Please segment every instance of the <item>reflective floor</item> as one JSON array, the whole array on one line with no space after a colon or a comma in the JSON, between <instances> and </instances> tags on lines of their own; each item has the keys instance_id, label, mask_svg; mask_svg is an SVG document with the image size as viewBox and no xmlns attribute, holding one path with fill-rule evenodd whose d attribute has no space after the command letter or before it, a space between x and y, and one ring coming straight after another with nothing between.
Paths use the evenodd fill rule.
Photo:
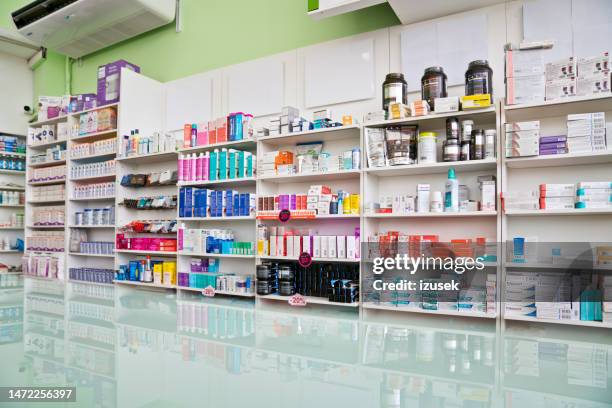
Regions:
<instances>
[{"instance_id":1,"label":"reflective floor","mask_svg":"<svg viewBox=\"0 0 612 408\"><path fill-rule=\"evenodd\" d=\"M138 290L134 288L75 283L62 283L7 275L0 279L0 386L56 386L70 384L77 387L77 403L0 403L1 407L54 406L79 407L373 407L397 408L462 407L612 407L612 332L604 330L521 324L502 327L490 321L449 319L435 316L383 315L360 317L353 311L314 310L284 307L254 309L252 304L231 299Z\"/></svg>"}]
</instances>

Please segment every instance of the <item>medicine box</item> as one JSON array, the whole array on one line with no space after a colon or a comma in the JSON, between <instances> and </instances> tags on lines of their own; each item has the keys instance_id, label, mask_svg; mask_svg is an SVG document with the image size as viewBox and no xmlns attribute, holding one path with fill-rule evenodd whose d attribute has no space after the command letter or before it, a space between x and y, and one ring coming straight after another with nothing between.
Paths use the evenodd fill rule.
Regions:
<instances>
[{"instance_id":1,"label":"medicine box","mask_svg":"<svg viewBox=\"0 0 612 408\"><path fill-rule=\"evenodd\" d=\"M543 102L545 99L545 86L546 82L543 74L538 75L526 76L520 77L506 78L506 103L509 105L530 103Z\"/></svg>"},{"instance_id":2,"label":"medicine box","mask_svg":"<svg viewBox=\"0 0 612 408\"><path fill-rule=\"evenodd\" d=\"M586 78L578 77L576 83L576 96L583 96L596 95L606 93L610 93L611 86L610 83L611 78L610 75L610 71L605 71Z\"/></svg>"},{"instance_id":3,"label":"medicine box","mask_svg":"<svg viewBox=\"0 0 612 408\"><path fill-rule=\"evenodd\" d=\"M438 113L454 112L459 111L459 107L460 105L459 101L459 97L447 97L443 98L436 98L434 103L435 107L435 112Z\"/></svg>"},{"instance_id":4,"label":"medicine box","mask_svg":"<svg viewBox=\"0 0 612 408\"><path fill-rule=\"evenodd\" d=\"M577 62L577 73L580 78L586 78L592 76L597 75L604 71L608 71L611 69L609 53L606 52L601 55L583 58L579 58Z\"/></svg>"},{"instance_id":5,"label":"medicine box","mask_svg":"<svg viewBox=\"0 0 612 408\"><path fill-rule=\"evenodd\" d=\"M539 75L543 77L545 73L544 66L544 54L549 50L508 50L505 54L505 74L507 78L525 77Z\"/></svg>"},{"instance_id":6,"label":"medicine box","mask_svg":"<svg viewBox=\"0 0 612 408\"><path fill-rule=\"evenodd\" d=\"M546 100L555 100L575 96L576 94L576 81L575 77L567 77L569 78L564 78L552 80L547 80L545 87L545 94Z\"/></svg>"},{"instance_id":7,"label":"medicine box","mask_svg":"<svg viewBox=\"0 0 612 408\"><path fill-rule=\"evenodd\" d=\"M549 81L560 79L564 79L576 76L576 62L573 56L566 58L562 59L549 63L547 63L545 69L546 80Z\"/></svg>"},{"instance_id":8,"label":"medicine box","mask_svg":"<svg viewBox=\"0 0 612 408\"><path fill-rule=\"evenodd\" d=\"M540 121L539 120L535 121L529 121L509 123L505 123L505 132L531 131L540 129Z\"/></svg>"}]
</instances>

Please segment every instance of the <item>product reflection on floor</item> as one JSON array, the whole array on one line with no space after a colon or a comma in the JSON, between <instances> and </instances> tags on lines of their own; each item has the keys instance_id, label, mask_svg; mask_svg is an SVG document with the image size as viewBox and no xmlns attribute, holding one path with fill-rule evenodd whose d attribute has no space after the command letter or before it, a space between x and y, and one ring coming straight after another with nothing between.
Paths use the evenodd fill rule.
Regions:
<instances>
[{"instance_id":1,"label":"product reflection on floor","mask_svg":"<svg viewBox=\"0 0 612 408\"><path fill-rule=\"evenodd\" d=\"M607 330L588 330L538 325L502 325L480 320L383 315L361 319L357 311L281 307L276 303L256 310L251 302L166 291L151 292L128 287L72 282L65 283L29 278L17 279L0 276L0 386L26 386L77 385L78 407L118 407L391 407L603 407L612 405L612 336Z\"/></svg>"}]
</instances>

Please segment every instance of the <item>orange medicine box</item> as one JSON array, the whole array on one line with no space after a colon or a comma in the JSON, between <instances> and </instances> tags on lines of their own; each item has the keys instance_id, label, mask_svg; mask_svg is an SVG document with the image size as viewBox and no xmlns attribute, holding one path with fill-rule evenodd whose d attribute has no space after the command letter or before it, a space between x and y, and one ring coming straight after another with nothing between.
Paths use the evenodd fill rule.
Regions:
<instances>
[{"instance_id":1,"label":"orange medicine box","mask_svg":"<svg viewBox=\"0 0 612 408\"><path fill-rule=\"evenodd\" d=\"M276 166L280 165L284 165L293 164L293 153L289 151L280 151L276 157L275 158L275 164Z\"/></svg>"}]
</instances>

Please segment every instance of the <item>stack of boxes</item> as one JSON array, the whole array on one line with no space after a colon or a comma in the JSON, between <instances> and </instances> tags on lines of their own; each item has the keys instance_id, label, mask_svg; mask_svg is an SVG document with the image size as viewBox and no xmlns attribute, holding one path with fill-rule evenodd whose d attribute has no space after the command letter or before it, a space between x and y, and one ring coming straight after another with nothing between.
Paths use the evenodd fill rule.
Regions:
<instances>
[{"instance_id":1,"label":"stack of boxes","mask_svg":"<svg viewBox=\"0 0 612 408\"><path fill-rule=\"evenodd\" d=\"M572 97L576 95L576 62L573 56L546 64L545 73L546 77L545 94L547 101L560 99L568 97Z\"/></svg>"},{"instance_id":2,"label":"stack of boxes","mask_svg":"<svg viewBox=\"0 0 612 408\"><path fill-rule=\"evenodd\" d=\"M570 275L566 274L552 273L537 273L537 282L535 287L536 317L539 319L548 319L563 320L572 319L573 314L577 318L578 314L578 310L572 310L571 293L571 284Z\"/></svg>"},{"instance_id":3,"label":"stack of boxes","mask_svg":"<svg viewBox=\"0 0 612 408\"><path fill-rule=\"evenodd\" d=\"M332 199L332 191L330 187L322 185L313 185L309 187L307 198L307 210L316 210L318 215L330 215L330 206Z\"/></svg>"},{"instance_id":4,"label":"stack of boxes","mask_svg":"<svg viewBox=\"0 0 612 408\"><path fill-rule=\"evenodd\" d=\"M581 209L599 209L612 208L612 182L579 182L576 191L576 203L575 207Z\"/></svg>"},{"instance_id":5,"label":"stack of boxes","mask_svg":"<svg viewBox=\"0 0 612 408\"><path fill-rule=\"evenodd\" d=\"M602 276L602 286L603 302L603 306L602 321L605 323L612 323L612 275L608 274ZM607 256L612 260L612 254Z\"/></svg>"},{"instance_id":6,"label":"stack of boxes","mask_svg":"<svg viewBox=\"0 0 612 408\"><path fill-rule=\"evenodd\" d=\"M509 316L536 317L535 293L535 289L537 282L537 274L533 272L527 272L507 271L506 276L506 287L505 310L505 314Z\"/></svg>"},{"instance_id":7,"label":"stack of boxes","mask_svg":"<svg viewBox=\"0 0 612 408\"><path fill-rule=\"evenodd\" d=\"M508 105L533 103L539 103L545 100L545 81L543 57L545 50L507 50L505 55L506 81L506 102Z\"/></svg>"},{"instance_id":8,"label":"stack of boxes","mask_svg":"<svg viewBox=\"0 0 612 408\"><path fill-rule=\"evenodd\" d=\"M506 157L510 158L513 157L536 156L540 153L540 120L532 121L509 123L505 123L505 139Z\"/></svg>"},{"instance_id":9,"label":"stack of boxes","mask_svg":"<svg viewBox=\"0 0 612 408\"><path fill-rule=\"evenodd\" d=\"M570 153L575 153L596 152L606 150L606 131L605 112L598 112L594 113L574 114L567 115L567 139L568 149Z\"/></svg>"},{"instance_id":10,"label":"stack of boxes","mask_svg":"<svg viewBox=\"0 0 612 408\"><path fill-rule=\"evenodd\" d=\"M539 155L551 155L564 154L568 153L567 136L562 135L558 136L541 136L539 142Z\"/></svg>"},{"instance_id":11,"label":"stack of boxes","mask_svg":"<svg viewBox=\"0 0 612 408\"><path fill-rule=\"evenodd\" d=\"M289 175L293 173L294 154L289 151L272 151L263 154L258 170L263 177L281 175Z\"/></svg>"},{"instance_id":12,"label":"stack of boxes","mask_svg":"<svg viewBox=\"0 0 612 408\"><path fill-rule=\"evenodd\" d=\"M610 79L611 81L610 70L610 59L607 51L601 55L593 57L583 58L578 59L577 64L576 96L587 96L596 95L604 93L609 93L611 90Z\"/></svg>"},{"instance_id":13,"label":"stack of boxes","mask_svg":"<svg viewBox=\"0 0 612 408\"><path fill-rule=\"evenodd\" d=\"M541 184L539 189L540 193L540 197L539 201L540 205L540 209L547 210L572 209L575 208L575 201L576 189L575 184L572 183L568 184Z\"/></svg>"},{"instance_id":14,"label":"stack of boxes","mask_svg":"<svg viewBox=\"0 0 612 408\"><path fill-rule=\"evenodd\" d=\"M243 193L233 190L217 191L204 188L184 187L180 189L179 200L179 218L206 217L231 217L242 216L247 217L253 214L255 210L255 194L251 193Z\"/></svg>"}]
</instances>

